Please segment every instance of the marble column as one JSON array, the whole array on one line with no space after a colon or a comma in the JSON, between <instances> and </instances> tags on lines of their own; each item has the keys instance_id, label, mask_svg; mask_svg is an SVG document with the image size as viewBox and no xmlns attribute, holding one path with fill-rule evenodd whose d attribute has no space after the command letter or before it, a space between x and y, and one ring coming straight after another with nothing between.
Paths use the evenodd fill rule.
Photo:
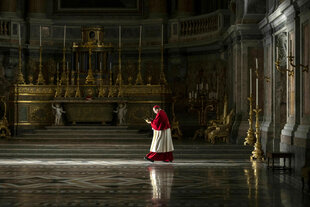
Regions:
<instances>
[{"instance_id":1,"label":"marble column","mask_svg":"<svg viewBox=\"0 0 310 207\"><path fill-rule=\"evenodd\" d=\"M194 14L194 0L177 0L177 9L176 16L181 17L185 17L190 16Z\"/></svg>"},{"instance_id":2,"label":"marble column","mask_svg":"<svg viewBox=\"0 0 310 207\"><path fill-rule=\"evenodd\" d=\"M149 5L149 18L163 18L167 17L167 1L165 0L150 0L148 1Z\"/></svg>"},{"instance_id":3,"label":"marble column","mask_svg":"<svg viewBox=\"0 0 310 207\"><path fill-rule=\"evenodd\" d=\"M261 124L261 141L263 152L270 151L268 152L275 151L273 148L275 146L274 143L274 139L272 125L272 119L273 121L272 112L272 107L273 103L272 94L272 87L273 81L272 82L273 73L272 75L274 63L273 65L274 60L273 43L273 39L270 33L268 32L265 37L263 42L264 44L264 60L265 60L263 65L264 67L264 76L269 79L265 81L264 82L265 88L264 99L263 117L263 121Z\"/></svg>"},{"instance_id":4,"label":"marble column","mask_svg":"<svg viewBox=\"0 0 310 207\"><path fill-rule=\"evenodd\" d=\"M28 3L28 16L32 18L38 18L45 17L46 13L46 0L29 0Z\"/></svg>"},{"instance_id":5,"label":"marble column","mask_svg":"<svg viewBox=\"0 0 310 207\"><path fill-rule=\"evenodd\" d=\"M245 140L249 126L248 120L249 108L249 104L247 99L250 93L249 88L249 68L255 68L255 58L258 58L260 74L264 75L263 74L263 67L262 65L264 61L262 54L261 41L255 40L255 37L247 39L243 38L243 36L239 36L239 34L249 34L249 31L258 29L251 26L247 26L249 27L244 27L244 31L239 31L234 34L237 36L231 37L235 40L232 46L232 52L233 58L230 70L234 71L231 78L233 79L233 103L235 110L236 115L235 120L232 131L234 140L237 144L243 144ZM262 108L264 104L263 80L259 82L259 95L260 99L259 107ZM253 85L253 91L255 88L253 83ZM253 79L255 74L253 73ZM255 98L255 93L253 93L253 94ZM253 104L255 105L255 101Z\"/></svg>"},{"instance_id":6,"label":"marble column","mask_svg":"<svg viewBox=\"0 0 310 207\"><path fill-rule=\"evenodd\" d=\"M1 16L8 17L15 16L16 14L16 0L1 0L0 3L0 12Z\"/></svg>"}]
</instances>

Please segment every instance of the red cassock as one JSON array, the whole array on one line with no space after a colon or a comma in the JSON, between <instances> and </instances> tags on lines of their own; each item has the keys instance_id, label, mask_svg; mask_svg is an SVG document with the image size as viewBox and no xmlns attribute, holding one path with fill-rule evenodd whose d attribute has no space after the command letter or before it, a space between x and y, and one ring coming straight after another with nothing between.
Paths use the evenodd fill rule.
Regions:
<instances>
[{"instance_id":1,"label":"red cassock","mask_svg":"<svg viewBox=\"0 0 310 207\"><path fill-rule=\"evenodd\" d=\"M174 150L172 140L170 126L169 120L165 111L161 110L157 113L156 117L151 123L154 133L152 143L150 150L150 153L147 154L146 157L154 161L161 161L172 162L173 160L173 156L172 151Z\"/></svg>"}]
</instances>

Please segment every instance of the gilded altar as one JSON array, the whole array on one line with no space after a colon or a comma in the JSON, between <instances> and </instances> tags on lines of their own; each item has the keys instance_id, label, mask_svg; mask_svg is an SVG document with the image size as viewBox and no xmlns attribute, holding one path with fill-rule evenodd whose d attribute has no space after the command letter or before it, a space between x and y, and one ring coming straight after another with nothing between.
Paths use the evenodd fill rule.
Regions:
<instances>
[{"instance_id":1,"label":"gilded altar","mask_svg":"<svg viewBox=\"0 0 310 207\"><path fill-rule=\"evenodd\" d=\"M19 81L11 87L9 105L9 119L10 125L14 127L14 134L33 129L53 125L55 115L52 106L54 104L59 104L66 112L64 115L64 123L68 125L81 123L110 125L117 124L115 121L115 110L120 103L126 103L127 108L126 119L126 125L136 128L141 128L148 127L144 120L145 118L154 116L152 109L153 105L159 104L171 115L171 92L164 80L157 83L151 83L147 80L135 81L128 81L134 78L141 80L140 65L137 69L137 74L130 74L127 78L122 72L121 46L116 53L113 44L104 42L103 27L98 26L96 27L82 27L82 42L74 42L71 49L71 59L70 64L67 57L68 55L64 44L62 60L57 66L54 73L47 77L44 73L45 69L42 65L42 47L40 47L39 73L36 81L32 74L28 77L28 81L25 81L21 70L19 70ZM163 66L163 60L162 64L158 71L158 75L161 80L164 79ZM112 60L114 54L118 54L118 60L113 63L117 66L112 68ZM141 56L139 53L139 58L137 62L141 62ZM128 80L125 85L124 79ZM141 53L141 47L138 52ZM118 70L114 71L116 67Z\"/></svg>"},{"instance_id":2,"label":"gilded altar","mask_svg":"<svg viewBox=\"0 0 310 207\"><path fill-rule=\"evenodd\" d=\"M53 125L54 121L54 116L52 106L53 103L58 103L63 106L67 113L65 117L67 125L83 123L114 124L117 123L111 123L115 108L118 103L127 103L128 110L127 115L127 125L136 128L143 128L148 126L145 123L144 118L153 116L152 107L156 104L160 105L169 112L171 109L170 91L163 85L152 85L148 86L144 85L123 85L122 89L123 93L123 97L101 97L95 96L90 99L88 95L85 94L79 98L71 97L63 98L65 97L54 97L58 86L52 85L36 85L16 84L11 89L11 95L9 103L10 108L9 117L10 125L14 127L14 133L22 132L24 131ZM91 87L94 91L98 91L98 86L92 85L94 86L81 86L81 92L88 91ZM104 86L107 91L110 86ZM72 86L72 90L76 87Z\"/></svg>"}]
</instances>

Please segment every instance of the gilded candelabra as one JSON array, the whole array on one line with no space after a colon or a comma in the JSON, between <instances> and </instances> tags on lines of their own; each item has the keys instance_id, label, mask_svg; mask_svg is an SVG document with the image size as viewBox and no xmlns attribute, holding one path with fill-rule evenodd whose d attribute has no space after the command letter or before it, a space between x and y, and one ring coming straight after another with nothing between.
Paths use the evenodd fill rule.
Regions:
<instances>
[{"instance_id":1,"label":"gilded candelabra","mask_svg":"<svg viewBox=\"0 0 310 207\"><path fill-rule=\"evenodd\" d=\"M248 145L246 144L253 146L255 142L254 132L253 129L252 125L253 119L252 120L253 114L253 95L252 92L249 98L248 96L249 104L249 117L248 121L249 123L249 128L247 132L247 137L245 139L244 145Z\"/></svg>"},{"instance_id":2,"label":"gilded candelabra","mask_svg":"<svg viewBox=\"0 0 310 207\"><path fill-rule=\"evenodd\" d=\"M164 71L164 47L165 46L161 45L161 64L160 79L160 83L164 85L168 84L167 83L167 82Z\"/></svg>"},{"instance_id":3,"label":"gilded candelabra","mask_svg":"<svg viewBox=\"0 0 310 207\"><path fill-rule=\"evenodd\" d=\"M22 71L22 56L21 58L22 54L21 56L22 49L20 44L19 49L19 57L18 72L17 83L20 84L25 84L25 82Z\"/></svg>"},{"instance_id":4,"label":"gilded candelabra","mask_svg":"<svg viewBox=\"0 0 310 207\"><path fill-rule=\"evenodd\" d=\"M294 69L288 69L284 68L286 69L281 68L280 63L280 61L278 60L276 60L275 63L276 68L279 72L284 73L284 72L288 72L288 76L294 76Z\"/></svg>"},{"instance_id":5,"label":"gilded candelabra","mask_svg":"<svg viewBox=\"0 0 310 207\"><path fill-rule=\"evenodd\" d=\"M254 150L252 152L251 160L255 159L260 160L264 160L263 152L262 147L260 141L260 130L259 117L259 113L263 110L259 109L259 107L257 103L256 105L256 109L252 110L255 112L256 118L256 122L255 127L256 129L255 134L256 138L256 142L254 146Z\"/></svg>"},{"instance_id":6,"label":"gilded candelabra","mask_svg":"<svg viewBox=\"0 0 310 207\"><path fill-rule=\"evenodd\" d=\"M85 83L87 84L92 83L90 84L95 84L95 79L93 75L92 68L92 63L91 65L92 57L92 50L90 46L89 51L89 65L88 74L86 78L86 82Z\"/></svg>"},{"instance_id":7,"label":"gilded candelabra","mask_svg":"<svg viewBox=\"0 0 310 207\"><path fill-rule=\"evenodd\" d=\"M141 47L139 47L139 51L138 66L138 72L136 80L136 85L143 85L143 81L141 73Z\"/></svg>"},{"instance_id":8,"label":"gilded candelabra","mask_svg":"<svg viewBox=\"0 0 310 207\"><path fill-rule=\"evenodd\" d=\"M62 65L62 72L60 80L60 85L64 84L66 80L66 64L65 66L66 60L66 49L64 46L63 50L63 54Z\"/></svg>"},{"instance_id":9,"label":"gilded candelabra","mask_svg":"<svg viewBox=\"0 0 310 207\"><path fill-rule=\"evenodd\" d=\"M39 72L37 81L37 85L44 85L45 83L45 82L42 71L42 46L40 46L40 50L39 63Z\"/></svg>"},{"instance_id":10,"label":"gilded candelabra","mask_svg":"<svg viewBox=\"0 0 310 207\"><path fill-rule=\"evenodd\" d=\"M119 86L118 97L122 97L123 96L122 85L122 76L121 63L122 65L121 58L121 48L119 48L119 71L118 76L116 82L117 84L118 82Z\"/></svg>"},{"instance_id":11,"label":"gilded candelabra","mask_svg":"<svg viewBox=\"0 0 310 207\"><path fill-rule=\"evenodd\" d=\"M301 68L302 68L302 72L307 72L309 71L309 67L308 65L298 64L300 65L295 65L294 62L294 56L290 55L286 57L288 58L288 63L287 67L289 67L289 65L294 69L285 69L281 68L280 63L281 62L277 59L275 62L275 65L277 70L282 73L287 72L288 72L288 76L294 76L294 70L296 67Z\"/></svg>"}]
</instances>

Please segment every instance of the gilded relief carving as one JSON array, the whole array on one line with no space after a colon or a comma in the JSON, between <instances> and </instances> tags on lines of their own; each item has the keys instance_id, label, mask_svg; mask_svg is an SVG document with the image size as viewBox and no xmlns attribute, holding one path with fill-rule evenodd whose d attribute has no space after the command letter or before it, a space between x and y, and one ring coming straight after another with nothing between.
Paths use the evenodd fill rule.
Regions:
<instances>
[{"instance_id":1,"label":"gilded relief carving","mask_svg":"<svg viewBox=\"0 0 310 207\"><path fill-rule=\"evenodd\" d=\"M30 111L28 120L31 122L51 122L53 116L51 106L48 104L38 104L36 105L30 105L29 107L29 111Z\"/></svg>"},{"instance_id":2,"label":"gilded relief carving","mask_svg":"<svg viewBox=\"0 0 310 207\"><path fill-rule=\"evenodd\" d=\"M134 104L136 105L130 104L128 107L128 122L133 123L140 123L145 121L143 120L147 117L151 117L153 116L152 111L152 105L150 104Z\"/></svg>"}]
</instances>

